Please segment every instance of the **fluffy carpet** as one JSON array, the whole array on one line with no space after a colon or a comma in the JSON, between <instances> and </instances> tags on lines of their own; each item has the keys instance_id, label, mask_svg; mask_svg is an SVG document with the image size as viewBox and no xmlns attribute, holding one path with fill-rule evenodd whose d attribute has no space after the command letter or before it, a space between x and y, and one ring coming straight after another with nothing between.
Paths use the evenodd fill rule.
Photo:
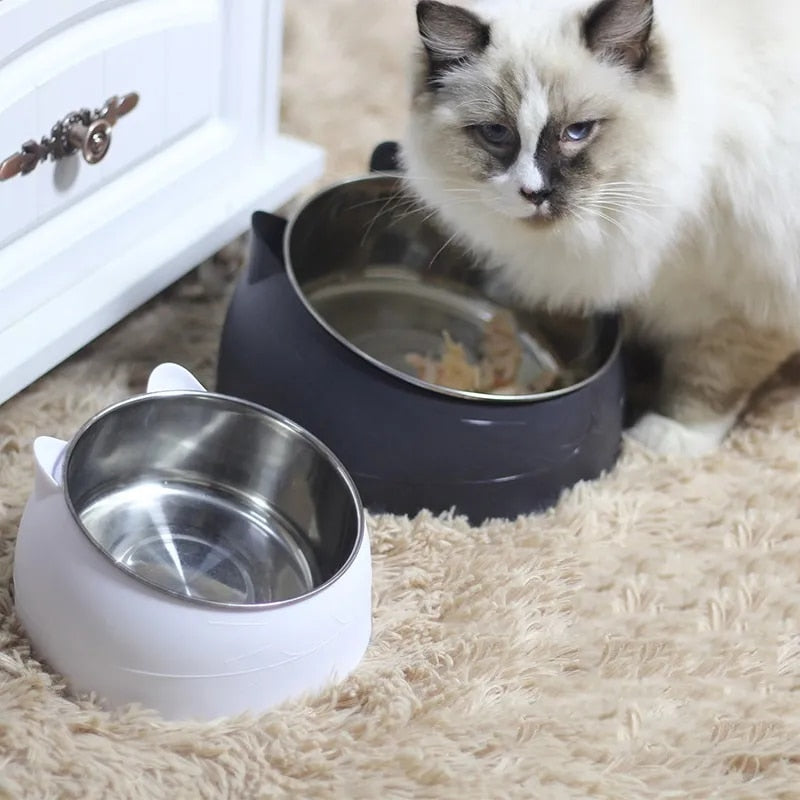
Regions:
<instances>
[{"instance_id":1,"label":"fluffy carpet","mask_svg":"<svg viewBox=\"0 0 800 800\"><path fill-rule=\"evenodd\" d=\"M142 708L106 713L89 698L76 703L31 655L8 594L15 532L32 479L30 443L39 432L68 436L94 411L141 388L148 369L164 358L183 362L211 385L219 330L236 261L235 247L225 264L205 265L0 409L0 797L31 800L54 798L405 798L799 798L800 787L800 380L788 372L764 393L720 454L695 462L653 458L629 445L612 475L572 490L550 514L471 527L458 518L373 519L375 610L373 641L362 666L345 684L257 719L240 718L209 725L166 724ZM412 33L412 2L404 0L288 0L284 128L329 147L328 179L361 171L373 143L398 134L404 121L405 52Z\"/></svg>"}]
</instances>

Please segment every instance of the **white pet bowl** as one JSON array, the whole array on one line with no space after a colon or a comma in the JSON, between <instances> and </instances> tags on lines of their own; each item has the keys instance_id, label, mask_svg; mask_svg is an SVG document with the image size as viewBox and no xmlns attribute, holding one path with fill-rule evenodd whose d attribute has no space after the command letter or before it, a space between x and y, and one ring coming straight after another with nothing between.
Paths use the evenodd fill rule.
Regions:
<instances>
[{"instance_id":1,"label":"white pet bowl","mask_svg":"<svg viewBox=\"0 0 800 800\"><path fill-rule=\"evenodd\" d=\"M45 436L35 440L36 481L21 522L15 551L14 584L16 610L36 654L62 675L75 693L94 692L109 708L136 701L170 719L209 719L245 712L261 712L345 677L361 661L371 633L371 559L363 508L353 482L336 457L319 441L285 418L256 405L206 391L186 370L166 363L152 373L147 392L110 407L85 424L69 444Z\"/></svg>"}]
</instances>

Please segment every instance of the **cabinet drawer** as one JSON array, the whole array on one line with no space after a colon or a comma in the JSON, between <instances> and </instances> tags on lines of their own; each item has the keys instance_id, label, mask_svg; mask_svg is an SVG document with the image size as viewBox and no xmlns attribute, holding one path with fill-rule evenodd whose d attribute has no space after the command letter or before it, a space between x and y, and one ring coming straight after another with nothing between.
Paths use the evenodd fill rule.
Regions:
<instances>
[{"instance_id":1,"label":"cabinet drawer","mask_svg":"<svg viewBox=\"0 0 800 800\"><path fill-rule=\"evenodd\" d=\"M30 171L0 180L0 403L169 284L249 226L249 216L255 208L276 208L321 173L323 158L318 148L278 135L283 0L0 0L0 164L30 138L38 142L72 111L102 109L110 97L138 93L140 102L111 126L111 144L103 158L91 165L62 142L57 159L41 161Z\"/></svg>"},{"instance_id":2,"label":"cabinet drawer","mask_svg":"<svg viewBox=\"0 0 800 800\"><path fill-rule=\"evenodd\" d=\"M44 0L5 0L0 5L0 30L16 30L17 40L0 39L0 159L16 151L24 141L48 135L53 125L71 112L84 108L99 109L110 96L138 92L140 104L113 127L110 150L100 163L89 165L76 155L53 162L43 162L32 173L0 182L0 246L8 242L112 179L121 172L214 116L219 107L223 28L222 0L131 0L125 3L75 2L59 4L58 23L26 42L21 36L36 30L36 21L45 19L57 4ZM73 16L64 18L65 7L71 8Z\"/></svg>"}]
</instances>

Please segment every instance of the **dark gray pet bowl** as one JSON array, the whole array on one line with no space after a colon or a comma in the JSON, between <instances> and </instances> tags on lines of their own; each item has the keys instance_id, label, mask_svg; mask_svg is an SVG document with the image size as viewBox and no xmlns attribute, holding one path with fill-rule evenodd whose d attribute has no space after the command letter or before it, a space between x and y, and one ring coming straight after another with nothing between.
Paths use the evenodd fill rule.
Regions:
<instances>
[{"instance_id":1,"label":"dark gray pet bowl","mask_svg":"<svg viewBox=\"0 0 800 800\"><path fill-rule=\"evenodd\" d=\"M624 399L620 322L614 315L569 320L517 310L519 326L531 342L530 367L535 371L540 345L573 372L572 383L543 394L508 398L443 390L412 376L397 356L404 337L428 342L437 324L446 325L465 342L496 305L485 275L454 247L440 249L446 238L423 213L408 213L399 194L397 174L383 173L331 186L305 203L289 222L261 211L253 215L250 260L234 292L223 329L218 362L217 391L264 405L294 420L330 446L351 474L368 510L412 515L424 508L437 513L453 509L476 523L492 517L507 518L551 507L565 488L599 475L614 465L620 448ZM393 168L394 145L386 144L374 151L372 168ZM419 338L419 326L431 325L427 340ZM416 300L431 313L417 315Z\"/></svg>"}]
</instances>

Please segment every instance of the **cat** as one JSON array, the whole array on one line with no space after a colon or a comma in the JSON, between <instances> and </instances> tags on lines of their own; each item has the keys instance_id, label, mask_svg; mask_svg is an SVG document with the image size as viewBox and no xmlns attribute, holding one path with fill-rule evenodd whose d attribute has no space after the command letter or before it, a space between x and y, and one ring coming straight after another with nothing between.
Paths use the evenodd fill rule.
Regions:
<instances>
[{"instance_id":1,"label":"cat","mask_svg":"<svg viewBox=\"0 0 800 800\"><path fill-rule=\"evenodd\" d=\"M507 281L526 304L576 312L622 310L627 330L663 354L663 380L656 406L638 420L629 434L657 452L698 456L715 451L735 423L752 392L800 347L800 1L778 0L760 6L748 0L477 0L466 6L423 0L416 5L420 41L413 58L413 97L400 157L410 192L439 215L445 227Z\"/></svg>"}]
</instances>

